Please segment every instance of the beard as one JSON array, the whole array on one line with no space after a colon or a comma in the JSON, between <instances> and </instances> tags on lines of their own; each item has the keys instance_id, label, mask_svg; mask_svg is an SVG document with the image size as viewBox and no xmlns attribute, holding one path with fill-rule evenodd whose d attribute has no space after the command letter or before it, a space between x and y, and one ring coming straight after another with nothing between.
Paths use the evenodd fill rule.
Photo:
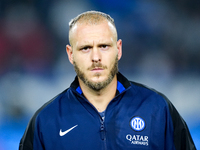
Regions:
<instances>
[{"instance_id":1,"label":"beard","mask_svg":"<svg viewBox=\"0 0 200 150\"><path fill-rule=\"evenodd\" d=\"M115 59L115 61L112 67L106 80L105 80L101 82L94 82L89 80L86 76L84 72L80 70L80 69L76 63L75 60L73 63L75 71L76 72L78 77L82 80L84 84L90 88L95 91L99 91L104 88L108 85L110 84L114 77L118 72L118 54ZM95 67L99 67L105 69L107 69L107 66L102 65L100 62L98 63L93 63L91 67L88 68L88 70L91 70L95 68ZM97 73L94 75L98 77L102 74L100 73Z\"/></svg>"}]
</instances>

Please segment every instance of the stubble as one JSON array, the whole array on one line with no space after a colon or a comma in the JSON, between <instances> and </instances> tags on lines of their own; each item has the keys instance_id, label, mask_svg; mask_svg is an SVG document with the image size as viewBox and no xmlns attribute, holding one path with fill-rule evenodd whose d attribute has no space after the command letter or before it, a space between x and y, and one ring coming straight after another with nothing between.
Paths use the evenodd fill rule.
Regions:
<instances>
[{"instance_id":1,"label":"stubble","mask_svg":"<svg viewBox=\"0 0 200 150\"><path fill-rule=\"evenodd\" d=\"M118 70L118 54L115 59L115 61L113 65L111 70L110 71L108 76L107 79L101 82L94 82L88 79L83 71L81 71L81 70L78 66L75 61L73 63L75 71L76 72L78 77L82 80L84 84L90 88L95 91L99 91L104 88L111 83L111 82L116 74L117 74ZM100 62L98 63L93 63L91 67L88 68L88 70L91 70L95 68L95 67L99 67L103 69L107 69L107 66L102 65ZM98 77L101 76L101 73L96 73L94 76Z\"/></svg>"}]
</instances>

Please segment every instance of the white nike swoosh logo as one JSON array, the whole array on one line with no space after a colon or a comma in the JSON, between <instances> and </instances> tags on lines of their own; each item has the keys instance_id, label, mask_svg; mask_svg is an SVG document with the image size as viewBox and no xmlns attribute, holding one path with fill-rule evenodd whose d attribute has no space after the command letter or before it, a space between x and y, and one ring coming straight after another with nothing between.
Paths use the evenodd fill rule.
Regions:
<instances>
[{"instance_id":1,"label":"white nike swoosh logo","mask_svg":"<svg viewBox=\"0 0 200 150\"><path fill-rule=\"evenodd\" d=\"M61 128L59 134L61 136L63 136L69 132L73 129L79 125L76 125L71 128L63 132L62 132Z\"/></svg>"}]
</instances>

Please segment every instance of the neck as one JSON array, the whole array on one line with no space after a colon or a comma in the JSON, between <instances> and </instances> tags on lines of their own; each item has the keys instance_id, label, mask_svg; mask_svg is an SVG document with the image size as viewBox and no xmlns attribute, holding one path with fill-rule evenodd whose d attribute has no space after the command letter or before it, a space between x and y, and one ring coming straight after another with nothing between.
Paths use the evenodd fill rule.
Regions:
<instances>
[{"instance_id":1,"label":"neck","mask_svg":"<svg viewBox=\"0 0 200 150\"><path fill-rule=\"evenodd\" d=\"M107 106L111 100L115 97L117 85L117 77L115 74L115 76L109 85L108 85L104 88L99 91L96 91L90 88L83 83L82 80L79 79L79 83L81 88L84 95L93 106L100 112L104 111L107 107Z\"/></svg>"}]
</instances>

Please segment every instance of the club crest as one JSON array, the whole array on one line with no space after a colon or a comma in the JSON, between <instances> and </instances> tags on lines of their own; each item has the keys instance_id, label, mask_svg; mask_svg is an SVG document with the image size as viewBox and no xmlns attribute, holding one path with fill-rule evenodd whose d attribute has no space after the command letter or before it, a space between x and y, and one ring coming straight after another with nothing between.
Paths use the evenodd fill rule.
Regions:
<instances>
[{"instance_id":1,"label":"club crest","mask_svg":"<svg viewBox=\"0 0 200 150\"><path fill-rule=\"evenodd\" d=\"M135 131L139 131L137 132L144 130L146 126L145 120L138 116L133 116L135 117L131 118L130 123L130 127Z\"/></svg>"}]
</instances>

